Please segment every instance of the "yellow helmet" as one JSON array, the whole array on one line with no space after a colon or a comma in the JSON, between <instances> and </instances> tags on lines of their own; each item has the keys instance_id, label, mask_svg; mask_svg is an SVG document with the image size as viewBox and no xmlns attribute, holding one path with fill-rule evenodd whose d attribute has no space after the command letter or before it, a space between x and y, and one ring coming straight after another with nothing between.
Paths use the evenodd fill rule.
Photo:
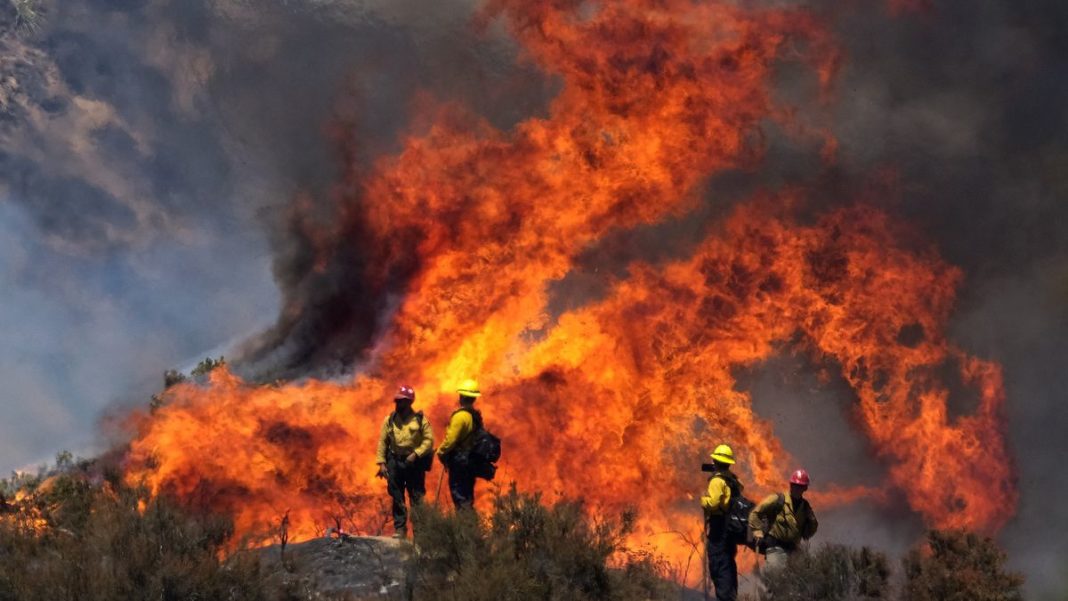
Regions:
<instances>
[{"instance_id":1,"label":"yellow helmet","mask_svg":"<svg viewBox=\"0 0 1068 601\"><path fill-rule=\"evenodd\" d=\"M477 398L481 395L477 381L473 379L467 379L462 382L457 391L460 395L473 398Z\"/></svg>"},{"instance_id":2,"label":"yellow helmet","mask_svg":"<svg viewBox=\"0 0 1068 601\"><path fill-rule=\"evenodd\" d=\"M711 458L715 461L726 464L735 464L735 461L731 447L726 444L719 444L711 454Z\"/></svg>"}]
</instances>

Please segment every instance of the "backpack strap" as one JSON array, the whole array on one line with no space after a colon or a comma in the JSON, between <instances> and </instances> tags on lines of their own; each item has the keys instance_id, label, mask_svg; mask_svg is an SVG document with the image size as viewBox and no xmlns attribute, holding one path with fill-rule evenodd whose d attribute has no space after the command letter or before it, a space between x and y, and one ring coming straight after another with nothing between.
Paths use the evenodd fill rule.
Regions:
<instances>
[{"instance_id":1,"label":"backpack strap","mask_svg":"<svg viewBox=\"0 0 1068 601\"><path fill-rule=\"evenodd\" d=\"M466 412L472 416L473 426L472 434L473 433L483 429L484 427L481 415L479 411L472 408L461 407L453 412L451 416L455 416L457 413Z\"/></svg>"},{"instance_id":2,"label":"backpack strap","mask_svg":"<svg viewBox=\"0 0 1068 601\"><path fill-rule=\"evenodd\" d=\"M710 481L715 478L719 478L724 481L731 493L731 498L730 502L733 503L742 495L742 490L743 488L737 478L729 472L724 472L716 471L709 479Z\"/></svg>"},{"instance_id":3,"label":"backpack strap","mask_svg":"<svg viewBox=\"0 0 1068 601\"><path fill-rule=\"evenodd\" d=\"M777 493L777 499L774 508L774 512L767 515L767 523L765 529L765 535L769 534L777 519L783 511L785 507L785 498L784 494L780 492L781 493Z\"/></svg>"},{"instance_id":4,"label":"backpack strap","mask_svg":"<svg viewBox=\"0 0 1068 601\"><path fill-rule=\"evenodd\" d=\"M387 435L391 440L395 440L393 430L396 425L396 412L392 412L387 420L391 427L388 430ZM421 430L423 423L424 415L422 411L414 412L416 419Z\"/></svg>"}]
</instances>

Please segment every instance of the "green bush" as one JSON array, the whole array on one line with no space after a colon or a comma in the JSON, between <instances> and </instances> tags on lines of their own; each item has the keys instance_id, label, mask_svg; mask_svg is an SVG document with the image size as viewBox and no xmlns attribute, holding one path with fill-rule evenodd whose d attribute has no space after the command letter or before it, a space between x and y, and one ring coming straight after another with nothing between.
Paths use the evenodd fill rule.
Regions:
<instances>
[{"instance_id":1,"label":"green bush","mask_svg":"<svg viewBox=\"0 0 1068 601\"><path fill-rule=\"evenodd\" d=\"M762 578L764 588L759 595L760 601L865 601L891 598L889 561L884 554L865 548L855 549L840 545L823 545L813 552L800 551L790 557L786 568L764 574Z\"/></svg>"},{"instance_id":2,"label":"green bush","mask_svg":"<svg viewBox=\"0 0 1068 601\"><path fill-rule=\"evenodd\" d=\"M432 505L421 506L414 516L415 548L408 581L411 599L471 601L490 600L615 600L676 598L677 591L663 580L664 567L649 554L632 552L625 547L624 540L634 525L634 515L626 512L616 521L593 521L586 517L581 504L561 502L548 506L542 505L539 496L518 494L513 486L510 491L495 498L493 513L484 519L469 510L446 515Z\"/></svg>"},{"instance_id":3,"label":"green bush","mask_svg":"<svg viewBox=\"0 0 1068 601\"><path fill-rule=\"evenodd\" d=\"M963 531L930 531L925 547L911 551L903 561L904 575L904 585L903 598L907 601L1016 601L1022 598L1019 589L1023 582L1022 575L1005 571L1006 556L992 539Z\"/></svg>"}]
</instances>

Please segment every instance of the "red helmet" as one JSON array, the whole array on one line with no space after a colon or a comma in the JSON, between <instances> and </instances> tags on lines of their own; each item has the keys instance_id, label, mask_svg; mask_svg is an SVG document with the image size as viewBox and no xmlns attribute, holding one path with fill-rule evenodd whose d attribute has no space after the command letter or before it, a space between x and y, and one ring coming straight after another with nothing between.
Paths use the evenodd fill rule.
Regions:
<instances>
[{"instance_id":1,"label":"red helmet","mask_svg":"<svg viewBox=\"0 0 1068 601\"><path fill-rule=\"evenodd\" d=\"M415 398L415 392L413 388L407 385L401 385L398 391L395 395L394 400L399 400L404 399L409 401L414 402Z\"/></svg>"},{"instance_id":2,"label":"red helmet","mask_svg":"<svg viewBox=\"0 0 1068 601\"><path fill-rule=\"evenodd\" d=\"M808 474L806 470L802 469L797 469L791 476L789 482L792 484L802 485L807 487L810 483L810 479Z\"/></svg>"}]
</instances>

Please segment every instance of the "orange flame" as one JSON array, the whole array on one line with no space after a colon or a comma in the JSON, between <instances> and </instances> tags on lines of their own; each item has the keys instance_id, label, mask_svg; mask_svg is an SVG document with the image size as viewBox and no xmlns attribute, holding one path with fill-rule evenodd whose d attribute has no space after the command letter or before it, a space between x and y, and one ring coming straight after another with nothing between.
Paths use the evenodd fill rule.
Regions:
<instances>
[{"instance_id":1,"label":"orange flame","mask_svg":"<svg viewBox=\"0 0 1068 601\"><path fill-rule=\"evenodd\" d=\"M0 528L6 528L8 532L36 536L45 535L53 526L46 517L44 510L51 501L47 498L54 488L58 479L55 475L42 481L34 487L24 485L17 489L11 500L0 505Z\"/></svg>"},{"instance_id":2,"label":"orange flame","mask_svg":"<svg viewBox=\"0 0 1068 601\"><path fill-rule=\"evenodd\" d=\"M858 422L890 469L888 488L907 490L903 501L934 525L995 530L1004 524L1017 497L1010 463L986 460L1007 455L999 416L1004 397L999 366L967 355L944 337L961 274L885 215L865 206L836 211L809 225L798 220L793 196L761 199L740 208L685 259L661 265L636 264L597 301L555 317L548 313L549 285L571 271L576 254L612 230L653 223L692 209L697 185L712 172L757 163L761 121L788 118L767 92L776 62L799 57L826 86L838 65L824 30L802 11L742 9L725 2L626 0L590 9L584 2L493 0L479 18L502 18L529 57L564 84L548 113L504 133L452 106L433 112L424 134L407 138L402 153L381 160L366 178L350 178L352 198L341 198L342 225L315 238L321 253L331 252L359 222L364 245L377 250L369 290L377 290L400 269L415 265L399 305L353 381L257 386L217 369L207 385L181 384L165 392L166 405L141 421L129 454L129 478L198 506L233 512L241 535L266 534L288 513L291 541L318 535L337 522L349 530L374 531L386 522L384 485L374 479L373 450L393 385L411 382L440 437L459 380L476 374L483 381L486 421L506 441L499 481L517 480L523 488L585 499L595 513L636 505L643 520L638 538L679 560L688 552L664 532L699 530L700 463L711 447L724 439L736 446L742 473L757 492L779 488L791 461L768 423L754 414L748 394L735 389L732 371L790 349L837 369L856 393ZM972 415L951 416L946 408L954 378L980 400ZM820 503L843 503L886 491L836 488L820 483Z\"/></svg>"}]
</instances>

